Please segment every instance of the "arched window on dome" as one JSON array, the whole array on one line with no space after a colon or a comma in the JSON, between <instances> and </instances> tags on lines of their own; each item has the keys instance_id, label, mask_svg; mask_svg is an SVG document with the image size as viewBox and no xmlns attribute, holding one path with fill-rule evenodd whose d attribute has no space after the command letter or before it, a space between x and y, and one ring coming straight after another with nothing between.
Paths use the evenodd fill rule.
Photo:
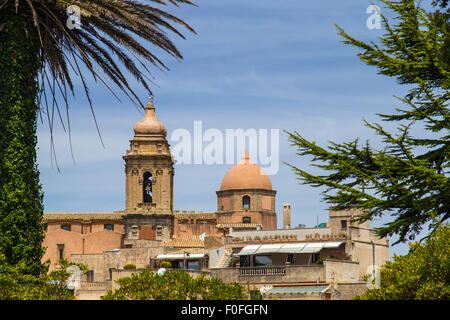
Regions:
<instances>
[{"instance_id":1,"label":"arched window on dome","mask_svg":"<svg viewBox=\"0 0 450 320\"><path fill-rule=\"evenodd\" d=\"M248 196L244 196L242 199L242 203L243 209L250 209L250 197Z\"/></svg>"},{"instance_id":2,"label":"arched window on dome","mask_svg":"<svg viewBox=\"0 0 450 320\"><path fill-rule=\"evenodd\" d=\"M146 203L152 203L152 174L148 172L145 172L143 178L143 202Z\"/></svg>"}]
</instances>

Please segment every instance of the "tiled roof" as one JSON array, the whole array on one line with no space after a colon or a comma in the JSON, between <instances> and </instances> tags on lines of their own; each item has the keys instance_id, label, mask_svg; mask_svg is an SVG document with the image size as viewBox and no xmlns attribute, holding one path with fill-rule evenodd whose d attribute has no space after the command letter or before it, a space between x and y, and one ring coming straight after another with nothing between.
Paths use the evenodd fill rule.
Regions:
<instances>
[{"instance_id":1,"label":"tiled roof","mask_svg":"<svg viewBox=\"0 0 450 320\"><path fill-rule=\"evenodd\" d=\"M122 215L125 215L121 212L116 212L114 213L44 213L43 219L45 222L56 221L79 220L119 220L123 221Z\"/></svg>"},{"instance_id":2,"label":"tiled roof","mask_svg":"<svg viewBox=\"0 0 450 320\"><path fill-rule=\"evenodd\" d=\"M216 213L214 212L206 212L186 211L174 211L174 215L176 219L216 219Z\"/></svg>"},{"instance_id":3,"label":"tiled roof","mask_svg":"<svg viewBox=\"0 0 450 320\"><path fill-rule=\"evenodd\" d=\"M174 248L172 249L167 251L166 253L169 254L182 254L187 251L191 254L208 254L209 252L209 250L204 248L196 248L182 249Z\"/></svg>"},{"instance_id":4,"label":"tiled roof","mask_svg":"<svg viewBox=\"0 0 450 320\"><path fill-rule=\"evenodd\" d=\"M180 235L169 241L164 244L165 247L182 248L204 248L204 241L202 241L198 235L192 236L190 236Z\"/></svg>"},{"instance_id":5,"label":"tiled roof","mask_svg":"<svg viewBox=\"0 0 450 320\"><path fill-rule=\"evenodd\" d=\"M248 229L256 229L259 227L261 227L261 224L251 223L232 223L230 224L217 224L216 227L219 228L231 228Z\"/></svg>"}]
</instances>

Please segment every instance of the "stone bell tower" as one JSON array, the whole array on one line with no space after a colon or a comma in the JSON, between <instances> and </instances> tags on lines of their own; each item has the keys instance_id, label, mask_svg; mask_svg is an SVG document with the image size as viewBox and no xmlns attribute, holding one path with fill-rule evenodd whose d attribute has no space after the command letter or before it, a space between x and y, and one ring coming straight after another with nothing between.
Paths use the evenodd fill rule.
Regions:
<instances>
[{"instance_id":1,"label":"stone bell tower","mask_svg":"<svg viewBox=\"0 0 450 320\"><path fill-rule=\"evenodd\" d=\"M173 232L173 181L174 171L173 166L174 162L171 155L169 145L166 139L167 131L163 124L157 118L151 96L146 107L144 118L135 124L134 129L135 134L130 143L130 148L123 157L125 161L126 187L126 202L125 206L126 230L126 239L166 240L170 238Z\"/></svg>"}]
</instances>

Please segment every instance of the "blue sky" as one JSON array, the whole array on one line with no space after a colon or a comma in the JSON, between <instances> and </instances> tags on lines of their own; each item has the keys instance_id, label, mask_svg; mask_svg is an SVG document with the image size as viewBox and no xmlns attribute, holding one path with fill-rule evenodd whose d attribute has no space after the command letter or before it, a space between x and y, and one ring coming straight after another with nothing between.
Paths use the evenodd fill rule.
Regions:
<instances>
[{"instance_id":1,"label":"blue sky","mask_svg":"<svg viewBox=\"0 0 450 320\"><path fill-rule=\"evenodd\" d=\"M173 38L184 59L180 62L162 54L164 62L172 69L166 73L153 68L154 84L152 88L158 117L168 129L168 139L175 128L184 128L192 132L195 120L202 120L204 130L215 127L225 133L225 129L280 129L280 168L278 174L270 176L273 186L277 191L277 209L279 227L282 222L282 205L287 202L291 204L293 227L299 224L314 225L317 219L323 222L328 220L328 205L321 200L320 189L299 185L294 174L282 161L307 169L310 159L297 157L282 130L298 131L307 138L323 145L329 141L344 142L358 137L378 143L370 130L362 125L362 120L377 120L375 113L390 113L398 104L393 95L400 95L406 91L392 79L377 74L377 70L362 63L356 56L357 50L341 43L334 26L335 22L353 36L364 41L376 41L382 30L369 30L366 25L368 1L354 0L350 1L246 0L197 0L198 7L169 8L170 12L185 20L197 31L197 36L185 32L186 40ZM89 86L105 147L101 145L87 101L81 90L80 81L76 80L76 97L70 101L70 114L73 148L76 164L73 163L68 145L68 136L58 123L54 133L59 172L51 162L48 124L40 122L38 130L39 146L38 158L46 212L106 212L123 210L125 203L125 181L123 156L133 135L133 125L142 118L143 113L121 94L121 103L92 81ZM216 192L230 165L182 165L175 165L174 206L176 210L216 211ZM147 92L130 78L135 90L143 101L147 101ZM391 247L391 253L406 254L407 244ZM380 225L390 218L374 220L373 225Z\"/></svg>"}]
</instances>

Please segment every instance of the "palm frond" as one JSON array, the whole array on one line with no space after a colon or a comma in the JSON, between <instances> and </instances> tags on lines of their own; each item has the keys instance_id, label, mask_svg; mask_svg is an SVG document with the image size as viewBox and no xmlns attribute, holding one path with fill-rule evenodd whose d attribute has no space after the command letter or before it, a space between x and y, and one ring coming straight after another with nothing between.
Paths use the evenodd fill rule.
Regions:
<instances>
[{"instance_id":1,"label":"palm frond","mask_svg":"<svg viewBox=\"0 0 450 320\"><path fill-rule=\"evenodd\" d=\"M7 16L8 9L15 9L16 14L34 22L32 25L27 25L27 32L37 34L39 39L41 48L39 57L42 67L39 79L41 112L46 113L50 128L52 129L55 109L64 129L68 129L70 138L70 127L68 113L68 93L74 94L73 76L80 78L96 124L97 130L101 139L87 83L86 72L81 71L87 69L89 74L108 91L119 99L111 85L117 86L136 106L144 107L125 75L130 74L151 94L150 84L152 76L149 65L162 70L169 70L165 63L145 46L149 44L178 60L183 58L173 42L169 37L170 33L184 39L181 28L195 34L195 30L182 20L161 8L171 5L177 6L181 4L196 5L188 0L149 0L144 3L133 0L0 0L0 27ZM67 11L71 5L79 9L81 28L69 28L67 22L69 18ZM59 96L64 101L68 124L64 125L57 101ZM1 32L9 32L0 28Z\"/></svg>"}]
</instances>

